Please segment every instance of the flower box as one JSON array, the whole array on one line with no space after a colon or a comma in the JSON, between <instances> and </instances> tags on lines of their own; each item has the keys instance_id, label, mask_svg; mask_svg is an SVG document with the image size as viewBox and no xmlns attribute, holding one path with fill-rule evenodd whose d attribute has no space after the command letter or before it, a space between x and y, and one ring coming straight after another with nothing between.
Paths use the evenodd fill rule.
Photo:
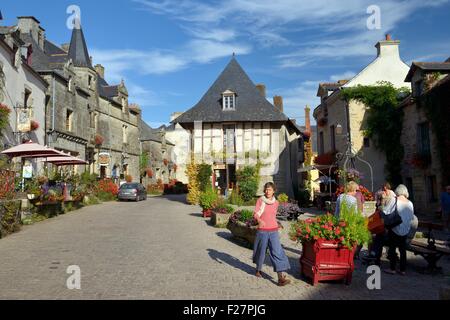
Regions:
<instances>
[{"instance_id":1,"label":"flower box","mask_svg":"<svg viewBox=\"0 0 450 320\"><path fill-rule=\"evenodd\" d=\"M320 239L316 241L302 242L303 250L300 260L301 270L301 274L312 280L313 287L320 281L339 280L344 280L347 285L351 285L353 270L354 272L354 257L355 247L351 250L335 241L331 241Z\"/></svg>"},{"instance_id":2,"label":"flower box","mask_svg":"<svg viewBox=\"0 0 450 320\"><path fill-rule=\"evenodd\" d=\"M245 223L239 221L235 222L234 222L230 220L229 221L227 225L227 229L230 230L234 237L239 239L244 240L251 246L255 243L256 235L258 228L253 226L252 227L248 227Z\"/></svg>"},{"instance_id":3,"label":"flower box","mask_svg":"<svg viewBox=\"0 0 450 320\"><path fill-rule=\"evenodd\" d=\"M211 217L211 224L214 226L222 226L227 225L232 214L230 213L224 213L212 212Z\"/></svg>"}]
</instances>

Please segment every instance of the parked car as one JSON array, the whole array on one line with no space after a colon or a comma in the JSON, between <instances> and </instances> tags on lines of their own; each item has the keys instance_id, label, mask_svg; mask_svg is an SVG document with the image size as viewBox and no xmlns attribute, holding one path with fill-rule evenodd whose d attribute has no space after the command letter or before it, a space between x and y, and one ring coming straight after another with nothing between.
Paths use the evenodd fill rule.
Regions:
<instances>
[{"instance_id":1,"label":"parked car","mask_svg":"<svg viewBox=\"0 0 450 320\"><path fill-rule=\"evenodd\" d=\"M119 201L126 200L132 200L137 202L143 200L147 200L147 191L142 184L138 183L126 183L121 186L119 190L118 197Z\"/></svg>"}]
</instances>

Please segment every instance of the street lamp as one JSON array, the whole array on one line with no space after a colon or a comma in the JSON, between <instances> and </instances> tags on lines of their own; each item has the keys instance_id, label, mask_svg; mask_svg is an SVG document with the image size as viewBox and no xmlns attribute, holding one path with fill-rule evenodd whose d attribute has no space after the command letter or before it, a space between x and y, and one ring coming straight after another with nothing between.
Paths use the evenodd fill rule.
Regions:
<instances>
[{"instance_id":1,"label":"street lamp","mask_svg":"<svg viewBox=\"0 0 450 320\"><path fill-rule=\"evenodd\" d=\"M373 169L370 163L362 159L363 153L362 151L356 152L353 147L350 137L350 133L348 132L345 134L347 139L346 142L346 149L345 153L338 153L336 156L337 160L340 161L344 159L343 169L346 171L349 160L352 167L355 168L355 160L359 160L368 166L370 171L371 177L371 191L374 192L373 175ZM344 135L343 128L342 124L337 124L335 130L336 135L342 136ZM346 184L346 178L344 175L344 181Z\"/></svg>"}]
</instances>

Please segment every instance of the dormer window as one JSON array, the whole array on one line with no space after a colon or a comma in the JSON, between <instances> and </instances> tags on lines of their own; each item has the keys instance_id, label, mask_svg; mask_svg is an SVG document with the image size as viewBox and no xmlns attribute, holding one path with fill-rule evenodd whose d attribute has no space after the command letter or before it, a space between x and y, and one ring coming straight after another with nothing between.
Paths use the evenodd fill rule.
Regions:
<instances>
[{"instance_id":1,"label":"dormer window","mask_svg":"<svg viewBox=\"0 0 450 320\"><path fill-rule=\"evenodd\" d=\"M233 92L229 90L227 90L222 94L223 98L223 110L235 110L236 104L236 94Z\"/></svg>"}]
</instances>

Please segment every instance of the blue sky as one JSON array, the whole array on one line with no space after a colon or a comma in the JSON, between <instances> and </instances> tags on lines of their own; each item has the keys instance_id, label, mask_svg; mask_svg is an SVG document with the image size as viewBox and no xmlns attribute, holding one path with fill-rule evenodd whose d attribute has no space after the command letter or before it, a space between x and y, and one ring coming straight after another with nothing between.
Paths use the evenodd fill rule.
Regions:
<instances>
[{"instance_id":1,"label":"blue sky","mask_svg":"<svg viewBox=\"0 0 450 320\"><path fill-rule=\"evenodd\" d=\"M255 83L264 83L267 87L269 100L276 94L284 97L286 114L302 124L305 105L317 106L318 102L316 95L318 83L348 78L357 73L375 58L376 52L374 45L389 32L393 38L401 41L400 53L403 60L409 64L413 61L442 61L450 57L450 0L373 1L353 0L332 1L318 0L239 0L217 1L183 0L96 0L60 0L20 1L2 0L0 8L4 17L3 25L15 25L17 16L35 16L46 30L47 38L57 44L69 42L71 31L66 26L68 5L78 5L81 10L81 22L94 63L102 63L106 68L106 78L111 83L118 83L123 77L129 89L130 101L141 105L144 119L153 126L168 123L170 114L177 111L185 111L196 104L227 64L233 53ZM366 9L371 5L377 5L381 11L381 29L369 30L366 22L370 15Z\"/></svg>"}]
</instances>

